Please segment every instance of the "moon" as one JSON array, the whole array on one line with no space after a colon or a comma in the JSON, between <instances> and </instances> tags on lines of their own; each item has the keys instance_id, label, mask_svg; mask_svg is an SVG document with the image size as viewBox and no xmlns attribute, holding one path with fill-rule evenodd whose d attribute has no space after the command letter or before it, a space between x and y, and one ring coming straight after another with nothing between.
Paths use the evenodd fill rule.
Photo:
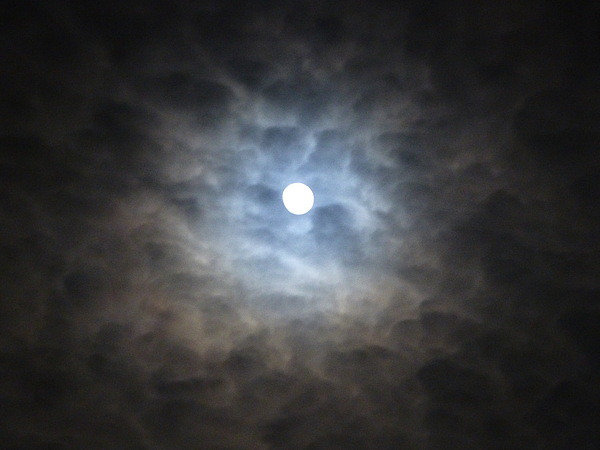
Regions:
<instances>
[{"instance_id":1,"label":"moon","mask_svg":"<svg viewBox=\"0 0 600 450\"><path fill-rule=\"evenodd\" d=\"M311 210L314 204L314 195L311 189L306 185L302 183L292 183L285 188L282 194L283 203L286 209L291 213L297 215L301 215L305 214Z\"/></svg>"}]
</instances>

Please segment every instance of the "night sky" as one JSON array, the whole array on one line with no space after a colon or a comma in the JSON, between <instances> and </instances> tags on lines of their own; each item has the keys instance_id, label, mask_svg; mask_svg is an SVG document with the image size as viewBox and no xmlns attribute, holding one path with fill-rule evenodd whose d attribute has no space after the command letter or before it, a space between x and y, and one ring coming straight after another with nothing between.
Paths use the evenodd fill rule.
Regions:
<instances>
[{"instance_id":1,"label":"night sky","mask_svg":"<svg viewBox=\"0 0 600 450\"><path fill-rule=\"evenodd\" d=\"M600 448L600 5L593 1L312 1L48 0L4 2L0 14L0 443L1 449L168 450L370 449L593 450ZM303 182L314 190L315 207L303 216L285 210L280 193L292 182Z\"/></svg>"}]
</instances>

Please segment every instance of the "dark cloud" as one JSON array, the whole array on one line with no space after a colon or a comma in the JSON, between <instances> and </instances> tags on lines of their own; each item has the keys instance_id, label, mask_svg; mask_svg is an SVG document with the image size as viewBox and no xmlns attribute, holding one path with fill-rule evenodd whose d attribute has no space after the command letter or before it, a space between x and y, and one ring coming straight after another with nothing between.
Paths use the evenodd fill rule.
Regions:
<instances>
[{"instance_id":1,"label":"dark cloud","mask_svg":"<svg viewBox=\"0 0 600 450\"><path fill-rule=\"evenodd\" d=\"M7 449L234 449L590 449L598 447L599 297L599 98L596 85L599 62L598 5L561 2L346 2L343 6L327 1L278 2L68 2L57 0L46 2L9 2L0 18L0 53L4 56L0 87L0 438ZM289 214L282 205L281 192L291 182L307 183L315 193L315 207L303 217Z\"/></svg>"},{"instance_id":2,"label":"dark cloud","mask_svg":"<svg viewBox=\"0 0 600 450\"><path fill-rule=\"evenodd\" d=\"M300 162L304 152L304 146L302 140L302 135L300 129L296 127L270 127L264 130L260 144L262 149L273 159L275 164L283 166L296 165Z\"/></svg>"}]
</instances>

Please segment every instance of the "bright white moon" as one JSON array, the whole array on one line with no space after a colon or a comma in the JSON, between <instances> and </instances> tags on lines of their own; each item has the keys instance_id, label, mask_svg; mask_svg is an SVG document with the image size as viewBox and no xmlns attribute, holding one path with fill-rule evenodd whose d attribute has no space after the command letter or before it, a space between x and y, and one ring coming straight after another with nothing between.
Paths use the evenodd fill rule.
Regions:
<instances>
[{"instance_id":1,"label":"bright white moon","mask_svg":"<svg viewBox=\"0 0 600 450\"><path fill-rule=\"evenodd\" d=\"M282 198L284 205L289 212L296 215L302 215L308 212L313 207L314 201L314 195L311 189L306 185L302 183L294 183L287 186L283 191Z\"/></svg>"}]
</instances>

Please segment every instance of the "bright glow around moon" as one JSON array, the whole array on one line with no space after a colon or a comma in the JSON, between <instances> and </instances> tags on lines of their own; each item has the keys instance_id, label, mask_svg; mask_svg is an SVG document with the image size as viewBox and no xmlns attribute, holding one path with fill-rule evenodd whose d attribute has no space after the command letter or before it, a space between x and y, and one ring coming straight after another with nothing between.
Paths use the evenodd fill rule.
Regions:
<instances>
[{"instance_id":1,"label":"bright glow around moon","mask_svg":"<svg viewBox=\"0 0 600 450\"><path fill-rule=\"evenodd\" d=\"M308 212L313 207L314 201L314 195L311 189L306 185L302 183L294 183L287 186L283 191L282 198L284 205L289 212L296 215L302 215Z\"/></svg>"}]
</instances>

